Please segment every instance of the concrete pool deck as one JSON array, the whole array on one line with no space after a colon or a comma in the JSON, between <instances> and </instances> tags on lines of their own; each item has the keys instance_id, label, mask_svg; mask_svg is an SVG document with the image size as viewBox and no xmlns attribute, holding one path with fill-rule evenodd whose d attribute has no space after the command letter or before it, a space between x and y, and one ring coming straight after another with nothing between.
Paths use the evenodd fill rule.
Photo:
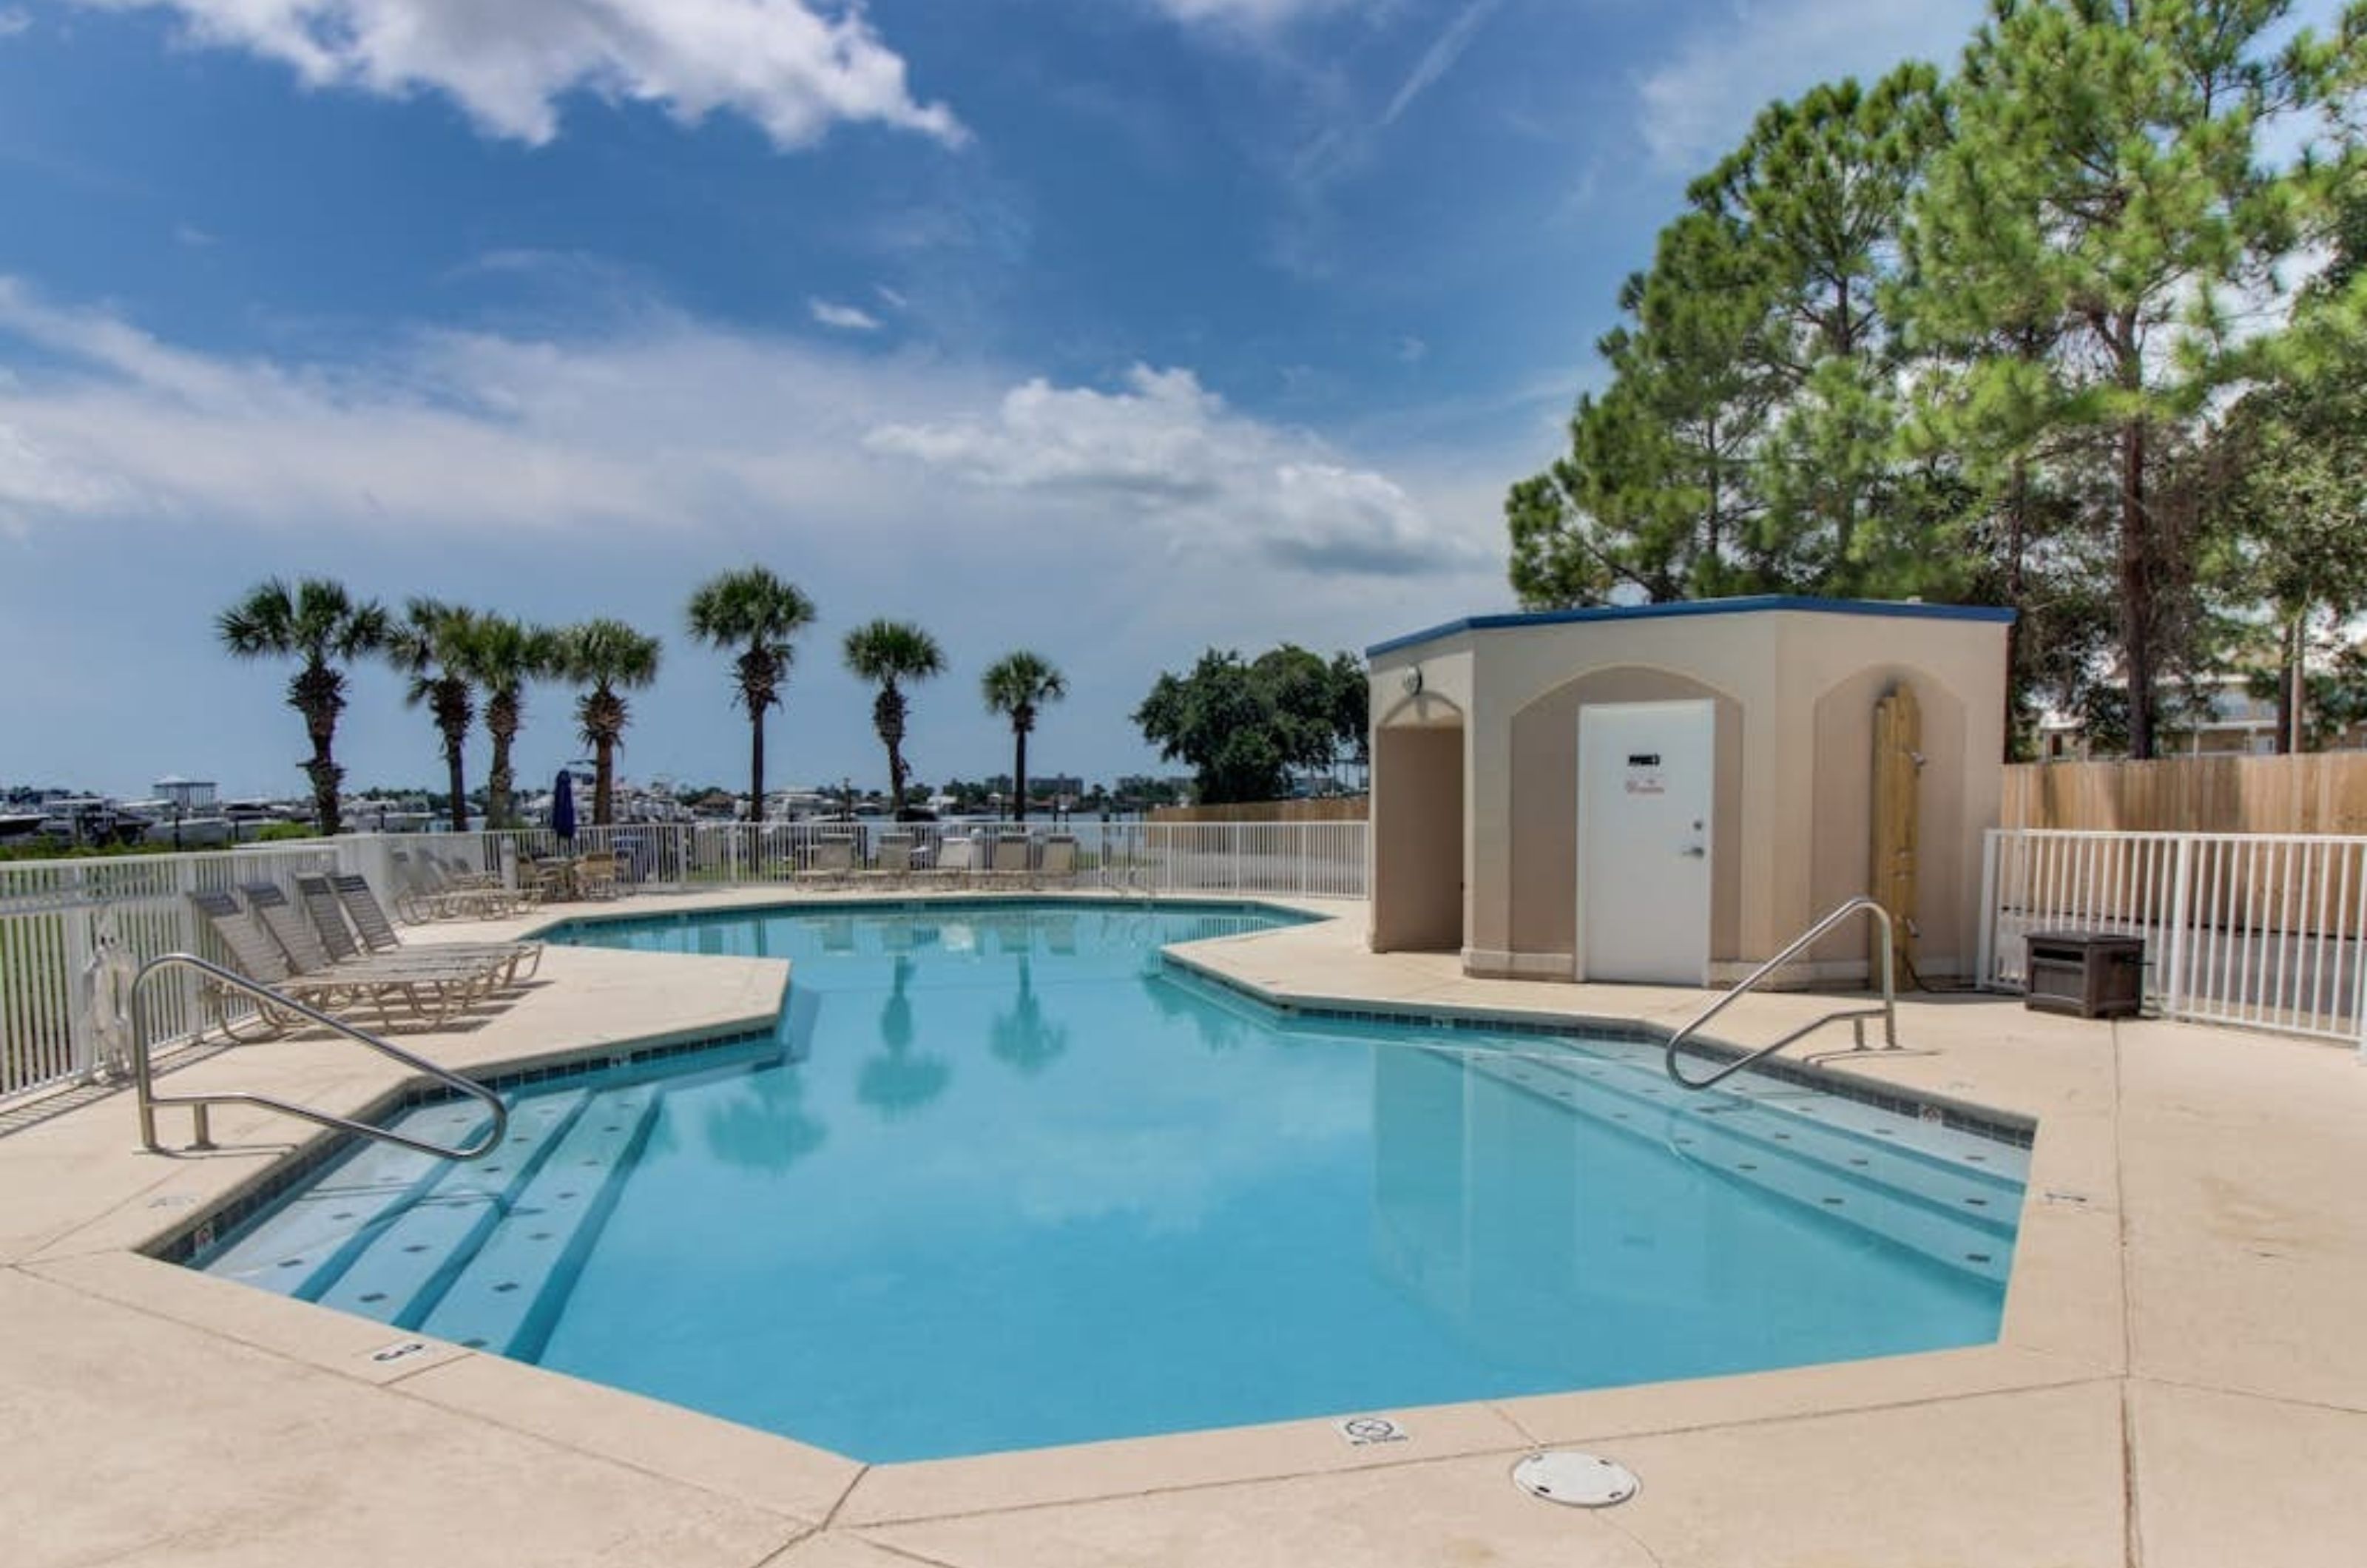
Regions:
<instances>
[{"instance_id":1,"label":"concrete pool deck","mask_svg":"<svg viewBox=\"0 0 2367 1568\"><path fill-rule=\"evenodd\" d=\"M2005 1325L1996 1346L1696 1382L1399 1411L1405 1441L1355 1450L1326 1420L872 1468L795 1442L182 1269L138 1250L258 1178L311 1133L270 1113L217 1107L215 1154L162 1156L139 1151L129 1094L70 1097L52 1113L0 1116L0 1539L10 1564L200 1563L667 1564L667 1568L1059 1568L1067 1564L1818 1564L2107 1565L2356 1564L2367 1544L2367 1073L2350 1049L2156 1021L2101 1024L2034 1015L2006 998L1903 1001L1901 1054L1805 1053L1832 1070L2040 1120ZM779 962L552 948L538 983L458 1030L400 1038L447 1065L477 1072L648 1041L731 1035L772 1021L787 972ZM1330 922L1194 945L1195 962L1277 998L1672 1021L1701 1004L1698 992L1464 979L1452 958L1365 953L1361 906L1331 904ZM380 1102L406 1075L344 1042L300 1040L189 1055L164 1084L259 1089L345 1112ZM1509 1468L1540 1445L1585 1446L1638 1472L1641 1495L1601 1513L1557 1507L1518 1494ZM1763 1039L1825 1002L1779 994L1745 998L1720 1023L1724 1038ZM782 901L754 892L629 900L618 915ZM413 941L509 934L514 922L426 929ZM187 1112L163 1111L165 1141L186 1137Z\"/></svg>"}]
</instances>

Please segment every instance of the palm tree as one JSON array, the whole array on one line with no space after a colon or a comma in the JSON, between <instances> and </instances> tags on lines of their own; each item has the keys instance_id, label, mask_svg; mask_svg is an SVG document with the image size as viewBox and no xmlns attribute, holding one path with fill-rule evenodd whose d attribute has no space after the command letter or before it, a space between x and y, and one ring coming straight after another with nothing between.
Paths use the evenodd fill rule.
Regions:
<instances>
[{"instance_id":1,"label":"palm tree","mask_svg":"<svg viewBox=\"0 0 2367 1568\"><path fill-rule=\"evenodd\" d=\"M987 710L1009 717L1014 738L1014 819L1025 822L1027 798L1026 746L1041 705L1067 695L1066 677L1046 660L1032 651L1019 650L1006 656L986 670L980 684Z\"/></svg>"},{"instance_id":2,"label":"palm tree","mask_svg":"<svg viewBox=\"0 0 2367 1568\"><path fill-rule=\"evenodd\" d=\"M410 678L404 699L408 706L427 706L439 737L447 772L450 823L456 833L469 830L464 758L466 738L476 713L470 661L479 619L474 612L431 598L414 597L407 603L404 618L391 628L383 646L391 664Z\"/></svg>"},{"instance_id":3,"label":"palm tree","mask_svg":"<svg viewBox=\"0 0 2367 1568\"><path fill-rule=\"evenodd\" d=\"M1048 1020L1032 983L1032 956L1023 953L1018 960L1018 991L1012 1011L998 1013L990 1024L989 1051L998 1058L1027 1076L1036 1075L1066 1052L1070 1039L1069 1026Z\"/></svg>"},{"instance_id":4,"label":"palm tree","mask_svg":"<svg viewBox=\"0 0 2367 1568\"><path fill-rule=\"evenodd\" d=\"M798 588L760 565L719 575L698 588L688 606L688 628L694 640L720 649L740 649L735 666L739 699L751 722L750 821L761 820L764 813L764 716L767 709L781 705L779 691L793 660L792 638L813 620L814 606Z\"/></svg>"},{"instance_id":5,"label":"palm tree","mask_svg":"<svg viewBox=\"0 0 2367 1568\"><path fill-rule=\"evenodd\" d=\"M594 750L596 763L593 826L608 826L613 820L613 756L630 715L622 691L647 688L657 676L662 646L659 640L612 618L596 618L570 627L561 634L560 665L569 681L589 688L578 698L577 714L582 739Z\"/></svg>"},{"instance_id":6,"label":"palm tree","mask_svg":"<svg viewBox=\"0 0 2367 1568\"><path fill-rule=\"evenodd\" d=\"M939 646L928 633L912 624L879 619L848 632L844 645L844 662L852 672L880 686L874 706L875 729L887 749L890 779L890 813L900 819L908 769L901 750L906 728L907 705L900 684L941 674L946 663Z\"/></svg>"},{"instance_id":7,"label":"palm tree","mask_svg":"<svg viewBox=\"0 0 2367 1568\"><path fill-rule=\"evenodd\" d=\"M468 649L468 673L485 695L483 717L493 748L487 781L487 824L494 829L512 828L515 779L511 761L512 745L523 724L523 694L528 682L559 674L559 635L547 628L526 625L504 615L480 615Z\"/></svg>"},{"instance_id":8,"label":"palm tree","mask_svg":"<svg viewBox=\"0 0 2367 1568\"><path fill-rule=\"evenodd\" d=\"M293 586L277 577L262 583L216 618L218 636L232 655L244 659L273 658L301 660L301 666L288 684L286 701L303 716L313 753L304 767L313 791L316 822L320 831L331 836L340 831L339 787L344 772L334 761L334 730L345 703L345 672L341 667L379 648L388 631L387 614L375 601L355 600L342 584L328 579L305 579Z\"/></svg>"}]
</instances>

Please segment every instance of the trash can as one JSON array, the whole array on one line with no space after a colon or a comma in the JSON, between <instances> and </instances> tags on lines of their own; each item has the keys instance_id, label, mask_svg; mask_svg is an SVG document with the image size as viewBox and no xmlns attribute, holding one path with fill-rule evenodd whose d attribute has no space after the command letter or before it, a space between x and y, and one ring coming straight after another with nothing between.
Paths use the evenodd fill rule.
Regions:
<instances>
[{"instance_id":1,"label":"trash can","mask_svg":"<svg viewBox=\"0 0 2367 1568\"><path fill-rule=\"evenodd\" d=\"M2097 931L2050 931L2028 935L2024 1004L2030 1010L2092 1019L2132 1018L2139 1015L2143 1007L2145 947L2143 937Z\"/></svg>"}]
</instances>

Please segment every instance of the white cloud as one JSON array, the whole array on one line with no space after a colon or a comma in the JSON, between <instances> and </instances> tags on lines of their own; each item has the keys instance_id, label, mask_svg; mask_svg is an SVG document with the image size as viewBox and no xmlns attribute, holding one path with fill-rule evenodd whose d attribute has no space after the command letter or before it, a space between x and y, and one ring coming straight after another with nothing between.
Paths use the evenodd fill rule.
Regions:
<instances>
[{"instance_id":1,"label":"white cloud","mask_svg":"<svg viewBox=\"0 0 2367 1568\"><path fill-rule=\"evenodd\" d=\"M1434 526L1406 491L1382 474L1353 467L1313 435L1268 424L1233 412L1190 371L1136 366L1119 391L1057 388L1038 378L1011 389L991 414L930 424L889 423L872 432L867 443L874 451L905 457L986 489L1118 508L1163 531L1172 548L1251 552L1279 563L1313 570L1379 574L1410 573L1467 561L1467 542Z\"/></svg>"},{"instance_id":2,"label":"white cloud","mask_svg":"<svg viewBox=\"0 0 2367 1568\"><path fill-rule=\"evenodd\" d=\"M935 380L917 385L893 367L863 367L787 342L733 337L663 312L643 313L629 333L602 342L561 343L432 331L391 344L372 362L329 367L204 355L172 346L107 313L59 307L0 278L0 334L39 346L41 365L0 386L0 517L19 532L73 521L125 523L145 518L267 529L308 527L362 533L610 525L679 531L804 501L867 494L879 481L839 458L872 423L930 399ZM783 428L807 434L802 446L783 442ZM949 401L964 394L957 382L933 395Z\"/></svg>"},{"instance_id":3,"label":"white cloud","mask_svg":"<svg viewBox=\"0 0 2367 1568\"><path fill-rule=\"evenodd\" d=\"M0 7L0 40L16 37L28 31L34 23L30 14L20 6Z\"/></svg>"},{"instance_id":4,"label":"white cloud","mask_svg":"<svg viewBox=\"0 0 2367 1568\"><path fill-rule=\"evenodd\" d=\"M1428 357L1429 345L1425 340L1417 335L1409 334L1400 337L1395 347L1395 355L1401 364L1419 365Z\"/></svg>"},{"instance_id":5,"label":"white cloud","mask_svg":"<svg viewBox=\"0 0 2367 1568\"><path fill-rule=\"evenodd\" d=\"M1849 74L1869 81L1910 58L1951 66L1985 13L1980 0L1732 0L1724 17L1688 35L1669 61L1641 80L1641 130L1650 154L1665 168L1693 174L1730 150L1766 104Z\"/></svg>"},{"instance_id":6,"label":"white cloud","mask_svg":"<svg viewBox=\"0 0 2367 1568\"><path fill-rule=\"evenodd\" d=\"M744 115L783 149L810 145L840 122L878 122L957 144L967 134L948 107L912 97L903 59L884 43L861 8L807 0L77 0L84 6L113 9L168 9L185 18L189 37L203 45L242 49L290 66L310 86L345 86L391 97L425 90L447 94L486 132L540 145L558 133L559 100L572 90L660 105L685 123L722 110Z\"/></svg>"},{"instance_id":7,"label":"white cloud","mask_svg":"<svg viewBox=\"0 0 2367 1568\"><path fill-rule=\"evenodd\" d=\"M875 316L858 307L815 299L809 299L809 309L813 319L821 324L839 330L869 333L880 330L883 323Z\"/></svg>"},{"instance_id":8,"label":"white cloud","mask_svg":"<svg viewBox=\"0 0 2367 1568\"><path fill-rule=\"evenodd\" d=\"M681 533L804 514L861 522L852 537L939 537L954 517L991 528L1022 517L1093 530L1101 547L1148 564L1185 555L1216 567L1243 550L1307 571L1387 574L1476 564L1478 542L1436 526L1406 489L1314 436L1238 413L1185 369L1135 369L1118 391L1063 388L925 356L851 355L792 340L730 333L660 309L639 310L614 336L565 342L444 331L411 334L363 364L323 366L200 355L158 340L114 314L59 306L0 276L0 335L40 349L0 384L0 531L158 521L365 534L581 528ZM1109 532L1114 511L1139 527Z\"/></svg>"},{"instance_id":9,"label":"white cloud","mask_svg":"<svg viewBox=\"0 0 2367 1568\"><path fill-rule=\"evenodd\" d=\"M218 236L196 224L184 221L176 225L172 235L176 242L185 247L194 249L210 248L218 243Z\"/></svg>"}]
</instances>

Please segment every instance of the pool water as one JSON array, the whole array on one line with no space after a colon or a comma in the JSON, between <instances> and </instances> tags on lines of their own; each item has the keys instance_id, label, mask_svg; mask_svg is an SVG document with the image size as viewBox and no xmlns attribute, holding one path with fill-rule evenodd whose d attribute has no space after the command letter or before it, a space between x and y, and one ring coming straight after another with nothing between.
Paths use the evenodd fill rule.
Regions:
<instances>
[{"instance_id":1,"label":"pool water","mask_svg":"<svg viewBox=\"0 0 2367 1568\"><path fill-rule=\"evenodd\" d=\"M517 1089L510 1143L482 1163L457 1166L365 1145L195 1260L217 1272L792 1436L871 1461L889 1461L1772 1368L1988 1342L1997 1334L2027 1156L2014 1145L1750 1075L1704 1095L1675 1089L1645 1043L1292 1017L1163 965L1161 944L1256 931L1290 919L1272 912L1045 903L739 913L585 926L560 939L652 951L773 955L793 962L791 1002L774 1038ZM406 1111L404 1124L442 1137L466 1134L482 1113L450 1101Z\"/></svg>"}]
</instances>

